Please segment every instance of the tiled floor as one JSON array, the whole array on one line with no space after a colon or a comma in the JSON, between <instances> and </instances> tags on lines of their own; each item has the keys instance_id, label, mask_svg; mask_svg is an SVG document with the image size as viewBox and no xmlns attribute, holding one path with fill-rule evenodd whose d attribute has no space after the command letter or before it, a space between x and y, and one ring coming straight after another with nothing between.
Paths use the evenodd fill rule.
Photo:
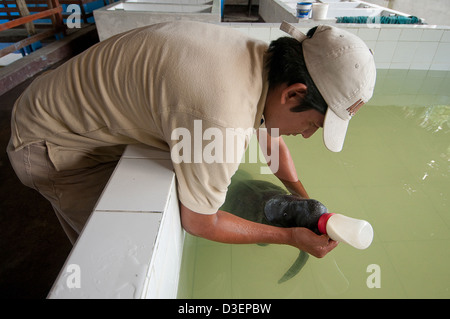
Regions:
<instances>
[{"instance_id":1,"label":"tiled floor","mask_svg":"<svg viewBox=\"0 0 450 319\"><path fill-rule=\"evenodd\" d=\"M62 229L50 204L37 192L22 185L13 171L6 153L6 149L10 135L10 126L11 112L15 101L38 74L0 96L0 158L0 294L0 298L29 299L42 299L46 297L69 253L72 246ZM72 49L72 55L76 54L96 41L90 36L86 36L81 46ZM49 68L55 68L66 60L62 60Z\"/></svg>"},{"instance_id":2,"label":"tiled floor","mask_svg":"<svg viewBox=\"0 0 450 319\"><path fill-rule=\"evenodd\" d=\"M0 152L0 285L0 298L26 298L41 299L46 297L71 248L71 244L62 230L50 204L35 191L22 185L13 171L7 158L6 149L10 134L10 119L12 107L15 100L27 86L31 79L0 97Z\"/></svg>"}]
</instances>

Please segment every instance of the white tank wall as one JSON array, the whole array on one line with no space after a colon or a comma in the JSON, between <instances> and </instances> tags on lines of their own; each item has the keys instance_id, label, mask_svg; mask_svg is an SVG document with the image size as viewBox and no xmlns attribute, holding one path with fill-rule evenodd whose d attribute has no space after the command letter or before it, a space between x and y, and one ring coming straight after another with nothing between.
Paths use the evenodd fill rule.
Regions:
<instances>
[{"instance_id":1,"label":"white tank wall","mask_svg":"<svg viewBox=\"0 0 450 319\"><path fill-rule=\"evenodd\" d=\"M449 25L448 13L450 12L450 1L446 0L376 0L365 0L365 1L390 8L398 11L407 12L411 14L425 19L428 24L439 25Z\"/></svg>"}]
</instances>

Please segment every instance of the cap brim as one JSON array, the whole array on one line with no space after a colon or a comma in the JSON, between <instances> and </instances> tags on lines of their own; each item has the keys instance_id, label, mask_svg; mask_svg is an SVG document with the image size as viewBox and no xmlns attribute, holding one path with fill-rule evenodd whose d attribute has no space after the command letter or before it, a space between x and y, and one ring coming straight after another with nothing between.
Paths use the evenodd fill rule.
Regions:
<instances>
[{"instance_id":1,"label":"cap brim","mask_svg":"<svg viewBox=\"0 0 450 319\"><path fill-rule=\"evenodd\" d=\"M329 107L324 118L323 137L324 143L327 148L328 149L333 152L339 152L342 150L347 130L349 122L349 120L343 120L330 109Z\"/></svg>"}]
</instances>

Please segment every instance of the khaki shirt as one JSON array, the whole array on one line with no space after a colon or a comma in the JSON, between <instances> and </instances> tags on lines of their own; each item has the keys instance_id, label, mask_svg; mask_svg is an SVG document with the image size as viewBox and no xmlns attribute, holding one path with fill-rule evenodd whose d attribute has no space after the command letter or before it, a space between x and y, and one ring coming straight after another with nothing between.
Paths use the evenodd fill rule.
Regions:
<instances>
[{"instance_id":1,"label":"khaki shirt","mask_svg":"<svg viewBox=\"0 0 450 319\"><path fill-rule=\"evenodd\" d=\"M264 62L267 44L247 37L238 31L217 25L182 21L159 24L137 29L115 36L97 44L53 71L36 79L17 100L12 116L12 139L14 147L18 149L32 143L44 141L48 148L49 156L57 171L86 168L118 159L127 144L144 144L169 151L175 147L177 154L188 155L186 147L180 149L182 133L191 132L191 160L174 161L174 169L177 177L179 198L184 205L194 211L206 214L215 213L224 200L231 177L236 171L250 136L248 128L259 128L268 86ZM231 128L242 128L245 132L236 131L235 137L245 147L222 143L224 152L235 152L237 160L232 162L222 161L207 163L201 154L215 138L220 140L220 134ZM194 133L200 134L200 142L195 142ZM209 129L209 135L202 136Z\"/></svg>"}]
</instances>

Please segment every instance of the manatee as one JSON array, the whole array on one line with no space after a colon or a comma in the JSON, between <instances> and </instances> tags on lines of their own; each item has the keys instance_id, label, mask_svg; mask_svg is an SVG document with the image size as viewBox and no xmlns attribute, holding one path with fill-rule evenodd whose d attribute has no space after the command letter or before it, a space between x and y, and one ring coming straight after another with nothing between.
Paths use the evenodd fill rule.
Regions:
<instances>
[{"instance_id":1,"label":"manatee","mask_svg":"<svg viewBox=\"0 0 450 319\"><path fill-rule=\"evenodd\" d=\"M281 227L307 227L319 234L317 227L317 217L326 212L326 207L314 199L304 199L294 195L288 195L286 190L270 182L266 181L252 179L250 175L242 171L238 171L233 177L227 193L226 200L220 209L231 213L245 219L259 223ZM300 250L297 258L293 264L278 282L279 284L292 278L299 273L308 260L309 256L306 252Z\"/></svg>"},{"instance_id":2,"label":"manatee","mask_svg":"<svg viewBox=\"0 0 450 319\"><path fill-rule=\"evenodd\" d=\"M297 196L280 194L269 199L266 203L264 209L264 213L268 221L275 226L284 227L305 227L320 235L318 228L318 220L322 214L327 213L327 209L323 204L316 200L312 199L301 199Z\"/></svg>"},{"instance_id":3,"label":"manatee","mask_svg":"<svg viewBox=\"0 0 450 319\"><path fill-rule=\"evenodd\" d=\"M220 209L231 213L245 219L255 222L264 224L273 225L267 219L264 213L264 207L266 202L278 195L283 195L287 192L282 188L272 183L265 181L251 179L250 175L244 172L238 171L233 177L230 185L228 189L225 201Z\"/></svg>"}]
</instances>

